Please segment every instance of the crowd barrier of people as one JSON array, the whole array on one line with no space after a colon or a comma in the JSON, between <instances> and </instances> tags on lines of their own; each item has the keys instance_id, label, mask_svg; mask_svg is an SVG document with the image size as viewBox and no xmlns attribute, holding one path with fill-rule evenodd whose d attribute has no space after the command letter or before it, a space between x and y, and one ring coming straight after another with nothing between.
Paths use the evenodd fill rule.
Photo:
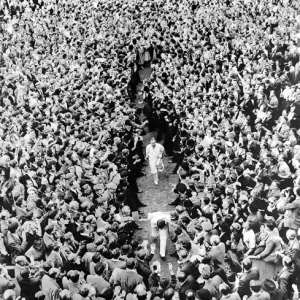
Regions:
<instances>
[{"instance_id":1,"label":"crowd barrier of people","mask_svg":"<svg viewBox=\"0 0 300 300\"><path fill-rule=\"evenodd\" d=\"M0 299L38 299L55 300L112 299L139 300L151 299L210 300L299 299L300 271L300 129L299 85L300 71L300 1L296 0L154 0L93 0L6 0L0 2L0 82L1 86L0 103L0 184ZM141 229L138 216L144 217L136 178L144 175L147 162L143 148L143 136L147 130L157 131L156 141L161 141L179 182L174 189L174 211L168 216L155 214L151 216L152 236L161 235L161 255L165 261L171 255L178 258L178 271L169 263L169 276L162 276L160 262L151 262L156 249L155 243L140 243L133 238L134 232ZM137 71L152 66L151 77L142 84L143 109L135 108L136 87L140 80ZM164 253L167 233L171 236L176 252ZM152 164L155 186L158 182L156 164Z\"/></svg>"}]
</instances>

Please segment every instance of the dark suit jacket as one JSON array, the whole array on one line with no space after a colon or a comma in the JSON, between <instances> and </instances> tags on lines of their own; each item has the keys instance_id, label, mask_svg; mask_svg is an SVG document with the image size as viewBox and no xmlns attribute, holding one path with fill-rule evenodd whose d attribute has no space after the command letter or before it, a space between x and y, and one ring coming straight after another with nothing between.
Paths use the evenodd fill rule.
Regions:
<instances>
[{"instance_id":1,"label":"dark suit jacket","mask_svg":"<svg viewBox=\"0 0 300 300\"><path fill-rule=\"evenodd\" d=\"M39 278L24 278L19 274L16 279L17 279L19 285L21 290L21 296L29 300L29 299L33 299L35 298L35 294L40 290L40 283L41 283Z\"/></svg>"},{"instance_id":2,"label":"dark suit jacket","mask_svg":"<svg viewBox=\"0 0 300 300\"><path fill-rule=\"evenodd\" d=\"M196 279L197 278L200 276L199 270L195 263L188 261L185 263L183 263L182 267L181 265L181 269L185 274L189 275L193 275Z\"/></svg>"},{"instance_id":3,"label":"dark suit jacket","mask_svg":"<svg viewBox=\"0 0 300 300\"><path fill-rule=\"evenodd\" d=\"M180 300L184 300L186 299L185 292L190 289L194 290L192 291L197 291L198 289L198 284L194 276L190 275L189 275L179 289L178 294L179 292L179 298Z\"/></svg>"},{"instance_id":4,"label":"dark suit jacket","mask_svg":"<svg viewBox=\"0 0 300 300\"><path fill-rule=\"evenodd\" d=\"M246 295L249 297L251 295L250 286L250 281L253 280L259 280L260 275L259 270L255 267L244 273L241 277L239 282L238 293L240 295L241 299Z\"/></svg>"},{"instance_id":5,"label":"dark suit jacket","mask_svg":"<svg viewBox=\"0 0 300 300\"><path fill-rule=\"evenodd\" d=\"M159 285L160 277L157 273L151 273L149 277L149 289L151 293L151 299L152 299L157 296L161 298L162 298L165 291L166 290L169 288L171 288L175 289L177 281L177 279L175 275L173 275L172 274L171 279L166 289L162 289Z\"/></svg>"},{"instance_id":6,"label":"dark suit jacket","mask_svg":"<svg viewBox=\"0 0 300 300\"><path fill-rule=\"evenodd\" d=\"M285 267L281 269L278 274L277 279L279 290L287 294L291 289L292 280L293 272L294 274L294 269L292 268L285 268Z\"/></svg>"},{"instance_id":7,"label":"dark suit jacket","mask_svg":"<svg viewBox=\"0 0 300 300\"><path fill-rule=\"evenodd\" d=\"M149 264L149 260L150 262L154 254L150 254L145 261L137 260L137 264L136 269L138 274L140 274L143 278L143 280L146 286L148 287L149 283L148 281L151 274L152 273Z\"/></svg>"},{"instance_id":8,"label":"dark suit jacket","mask_svg":"<svg viewBox=\"0 0 300 300\"><path fill-rule=\"evenodd\" d=\"M116 272L115 277L114 284L117 285L121 286L122 290L123 290L127 293L132 293L135 291L134 290L138 284L143 284L143 277L137 273L133 270L129 270L129 269L124 270L118 269L118 272Z\"/></svg>"}]
</instances>

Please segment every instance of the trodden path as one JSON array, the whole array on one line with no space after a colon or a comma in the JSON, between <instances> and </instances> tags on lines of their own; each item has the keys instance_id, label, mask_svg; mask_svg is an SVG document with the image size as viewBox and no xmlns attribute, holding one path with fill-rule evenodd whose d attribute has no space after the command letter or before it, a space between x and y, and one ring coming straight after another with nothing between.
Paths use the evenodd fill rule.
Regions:
<instances>
[{"instance_id":1,"label":"trodden path","mask_svg":"<svg viewBox=\"0 0 300 300\"><path fill-rule=\"evenodd\" d=\"M170 175L169 172L173 170L174 164L168 162L169 158L164 156L163 161L165 168L163 172L159 174L159 181L158 186L154 184L152 175L151 175L149 166L145 167L147 175L138 179L138 185L139 189L145 192L138 194L141 201L148 205L141 209L144 213L143 217L147 219L148 213L161 211L165 212L174 211L174 206L167 205L176 198L176 194L174 194L172 185L177 184L178 180L177 175ZM159 238L155 242L156 246L155 254L152 261L160 260L162 267L162 274L166 276L169 274L167 263L173 263L174 270L177 271L177 259L168 255L175 250L174 244L168 236L166 256L166 260L162 260L159 254ZM151 230L150 221L142 221L138 223L143 229L136 231L135 236L139 241L148 240L150 245L153 241L151 237ZM144 146L149 145L151 137L156 135L156 132L150 132L144 138Z\"/></svg>"},{"instance_id":2,"label":"trodden path","mask_svg":"<svg viewBox=\"0 0 300 300\"><path fill-rule=\"evenodd\" d=\"M163 172L159 174L159 184L155 185L151 174L149 166L145 167L146 171L146 176L139 178L137 182L139 189L145 192L138 194L141 201L148 205L140 209L144 212L143 218L147 218L148 213L161 211L165 212L174 211L174 206L167 205L177 197L172 191L173 187L172 186L177 184L178 180L178 175L170 175L169 172L173 170L174 164L168 162L169 158L164 156L163 161L165 168ZM176 273L177 268L177 259L168 255L176 250L173 243L168 236L166 256L166 260L162 260L159 254L159 238L155 241L156 247L155 254L151 262L160 261L162 268L162 276L168 276L169 274L167 263L172 263ZM142 230L137 230L135 233L134 238L141 242L144 240L149 240L149 245L154 242L151 237L151 228L150 221L142 221L137 223L142 227ZM150 77L151 69L150 68L140 71L140 76L142 80L146 80ZM144 136L144 149L150 142L151 137L156 136L156 132L150 132ZM142 106L138 95L137 106ZM141 86L137 89L141 91Z\"/></svg>"}]
</instances>

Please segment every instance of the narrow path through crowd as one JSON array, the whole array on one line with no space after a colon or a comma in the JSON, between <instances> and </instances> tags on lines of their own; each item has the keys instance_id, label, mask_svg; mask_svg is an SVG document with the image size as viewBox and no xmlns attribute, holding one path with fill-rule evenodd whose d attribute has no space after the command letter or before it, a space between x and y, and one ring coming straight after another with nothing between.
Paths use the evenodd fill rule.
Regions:
<instances>
[{"instance_id":1,"label":"narrow path through crowd","mask_svg":"<svg viewBox=\"0 0 300 300\"><path fill-rule=\"evenodd\" d=\"M165 168L163 173L159 174L159 182L158 187L154 185L150 172L150 168L146 166L146 176L139 178L138 183L139 189L144 191L139 196L141 201L148 205L142 209L144 213L144 218L147 218L149 212L150 213L160 211L166 212L174 210L174 207L167 204L173 201L176 196L172 191L172 187L178 183L178 177L175 175L170 175L169 171L173 170L175 164L169 163L169 158L165 156L163 160ZM163 276L168 276L169 272L167 263L172 263L175 271L177 270L177 258L168 256L168 261L162 259L159 254L159 239L156 242L156 250L152 261L159 261L161 264ZM151 230L150 221L143 221L138 223L143 229L135 232L135 238L139 241L148 240L149 244L153 243L151 236ZM139 74L142 80L147 80L150 76L151 72L150 68L140 70ZM144 137L144 149L150 142L151 137L156 136L156 132L148 132ZM170 242L170 237L168 237L167 246L167 255L175 251L174 243ZM137 97L137 107L142 105L140 97ZM138 88L139 92L141 90L142 84Z\"/></svg>"}]
</instances>

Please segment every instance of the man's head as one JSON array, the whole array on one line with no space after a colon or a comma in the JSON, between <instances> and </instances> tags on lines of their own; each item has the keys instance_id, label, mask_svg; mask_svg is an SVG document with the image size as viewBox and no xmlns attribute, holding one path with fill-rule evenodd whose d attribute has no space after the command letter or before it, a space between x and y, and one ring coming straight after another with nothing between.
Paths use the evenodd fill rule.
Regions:
<instances>
[{"instance_id":1,"label":"man's head","mask_svg":"<svg viewBox=\"0 0 300 300\"><path fill-rule=\"evenodd\" d=\"M129 258L126 263L126 265L127 269L131 269L131 270L135 269L136 265L136 260L133 258Z\"/></svg>"},{"instance_id":2,"label":"man's head","mask_svg":"<svg viewBox=\"0 0 300 300\"><path fill-rule=\"evenodd\" d=\"M212 271L211 266L207 264L203 266L202 269L202 275L203 279L209 279L211 275Z\"/></svg>"},{"instance_id":3,"label":"man's head","mask_svg":"<svg viewBox=\"0 0 300 300\"><path fill-rule=\"evenodd\" d=\"M105 269L105 265L101 262L99 262L95 265L94 270L96 274L96 275L101 276L103 273Z\"/></svg>"},{"instance_id":4,"label":"man's head","mask_svg":"<svg viewBox=\"0 0 300 300\"><path fill-rule=\"evenodd\" d=\"M173 297L175 293L174 289L170 288L169 287L166 291L165 289L164 295L164 299L167 300L171 300Z\"/></svg>"},{"instance_id":5,"label":"man's head","mask_svg":"<svg viewBox=\"0 0 300 300\"><path fill-rule=\"evenodd\" d=\"M156 141L154 137L152 137L150 141L151 144L154 148L156 144Z\"/></svg>"},{"instance_id":6,"label":"man's head","mask_svg":"<svg viewBox=\"0 0 300 300\"><path fill-rule=\"evenodd\" d=\"M219 289L220 293L224 296L227 296L230 292L230 288L226 283L222 283L219 287Z\"/></svg>"},{"instance_id":7,"label":"man's head","mask_svg":"<svg viewBox=\"0 0 300 300\"><path fill-rule=\"evenodd\" d=\"M250 290L255 293L258 293L261 289L261 285L260 281L256 280L251 280L250 283Z\"/></svg>"},{"instance_id":8,"label":"man's head","mask_svg":"<svg viewBox=\"0 0 300 300\"><path fill-rule=\"evenodd\" d=\"M296 239L296 237L297 235L295 230L291 229L289 229L288 231L287 229L286 235L287 239L291 241Z\"/></svg>"},{"instance_id":9,"label":"man's head","mask_svg":"<svg viewBox=\"0 0 300 300\"><path fill-rule=\"evenodd\" d=\"M54 278L52 279L56 279L58 276L60 272L59 269L55 268L51 268L49 271L49 277Z\"/></svg>"},{"instance_id":10,"label":"man's head","mask_svg":"<svg viewBox=\"0 0 300 300\"><path fill-rule=\"evenodd\" d=\"M293 263L291 257L287 256L286 255L283 259L283 265L287 268L291 268Z\"/></svg>"},{"instance_id":11,"label":"man's head","mask_svg":"<svg viewBox=\"0 0 300 300\"><path fill-rule=\"evenodd\" d=\"M185 272L181 271L180 270L177 274L177 277L178 281L182 283L183 282L184 282L187 277L187 274Z\"/></svg>"},{"instance_id":12,"label":"man's head","mask_svg":"<svg viewBox=\"0 0 300 300\"><path fill-rule=\"evenodd\" d=\"M163 229L165 227L166 223L163 219L159 219L157 222L157 226L159 229Z\"/></svg>"},{"instance_id":13,"label":"man's head","mask_svg":"<svg viewBox=\"0 0 300 300\"><path fill-rule=\"evenodd\" d=\"M249 258L245 258L242 262L242 263L244 270L248 271L249 270L252 268L252 262Z\"/></svg>"},{"instance_id":14,"label":"man's head","mask_svg":"<svg viewBox=\"0 0 300 300\"><path fill-rule=\"evenodd\" d=\"M186 300L195 300L195 292L192 290L190 289L186 291L185 294Z\"/></svg>"},{"instance_id":15,"label":"man's head","mask_svg":"<svg viewBox=\"0 0 300 300\"><path fill-rule=\"evenodd\" d=\"M68 279L72 281L73 283L77 283L79 279L79 275L80 275L78 271L76 270L70 270L67 274Z\"/></svg>"}]
</instances>

